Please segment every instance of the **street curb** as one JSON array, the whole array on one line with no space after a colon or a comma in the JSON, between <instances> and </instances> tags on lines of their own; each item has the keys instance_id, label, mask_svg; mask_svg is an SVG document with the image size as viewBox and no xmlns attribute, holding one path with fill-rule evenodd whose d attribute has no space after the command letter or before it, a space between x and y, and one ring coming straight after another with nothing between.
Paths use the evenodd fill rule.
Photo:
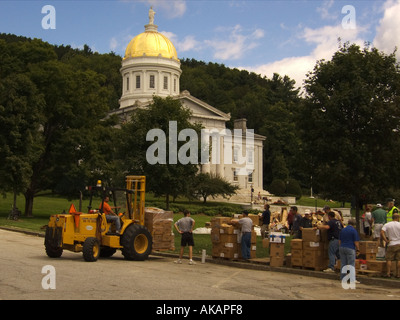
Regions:
<instances>
[{"instance_id":1,"label":"street curb","mask_svg":"<svg viewBox=\"0 0 400 320\"><path fill-rule=\"evenodd\" d=\"M214 258L206 257L205 263L209 263L222 265L251 270L268 271L295 274L310 277L314 277L340 281L339 274L326 273L321 271L284 267L272 267L263 263L254 261L246 262L231 260L220 258ZM357 280L359 280L361 285L370 285L394 288L400 288L400 281L398 280L382 278L375 278L362 275L357 275ZM0 226L1 229L8 231L18 232L33 236L42 237L44 238L45 234L43 233L31 231L25 229L9 228L11 227ZM179 258L178 254L163 252L152 252L150 255L173 258ZM194 256L192 260L201 261L201 257Z\"/></svg>"}]
</instances>

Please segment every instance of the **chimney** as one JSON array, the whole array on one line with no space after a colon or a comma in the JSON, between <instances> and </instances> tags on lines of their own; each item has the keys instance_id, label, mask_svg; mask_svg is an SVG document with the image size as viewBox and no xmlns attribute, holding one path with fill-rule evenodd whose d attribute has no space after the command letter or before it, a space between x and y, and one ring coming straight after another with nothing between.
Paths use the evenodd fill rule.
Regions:
<instances>
[{"instance_id":1,"label":"chimney","mask_svg":"<svg viewBox=\"0 0 400 320\"><path fill-rule=\"evenodd\" d=\"M247 129L247 119L243 118L239 119L234 120L234 129L241 129L243 134L245 134Z\"/></svg>"}]
</instances>

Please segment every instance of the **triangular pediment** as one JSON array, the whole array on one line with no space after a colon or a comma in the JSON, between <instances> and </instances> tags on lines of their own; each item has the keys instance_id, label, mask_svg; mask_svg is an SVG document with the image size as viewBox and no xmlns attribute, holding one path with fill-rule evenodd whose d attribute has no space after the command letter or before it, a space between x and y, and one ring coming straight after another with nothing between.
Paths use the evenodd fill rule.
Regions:
<instances>
[{"instance_id":1,"label":"triangular pediment","mask_svg":"<svg viewBox=\"0 0 400 320\"><path fill-rule=\"evenodd\" d=\"M222 121L224 122L229 121L231 117L230 114L225 113L210 105L201 100L194 97L188 91L184 91L176 98L179 99L184 107L189 109L192 113L192 117L197 119L212 120Z\"/></svg>"}]
</instances>

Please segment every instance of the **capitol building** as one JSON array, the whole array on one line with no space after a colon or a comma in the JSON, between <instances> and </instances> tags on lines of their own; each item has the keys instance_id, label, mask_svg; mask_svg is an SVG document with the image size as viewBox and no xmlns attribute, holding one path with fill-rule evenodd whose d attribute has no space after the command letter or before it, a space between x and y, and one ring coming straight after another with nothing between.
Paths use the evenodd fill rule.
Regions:
<instances>
[{"instance_id":1,"label":"capitol building","mask_svg":"<svg viewBox=\"0 0 400 320\"><path fill-rule=\"evenodd\" d=\"M209 133L217 132L218 134L210 136L210 143L213 155L208 162L200 162L199 167L199 172L217 174L244 191L253 188L255 192L263 192L263 142L266 138L246 128L246 119L240 119L234 120L234 129L230 130L226 128L226 122L231 119L231 115L223 112L193 96L187 91L180 92L181 64L176 50L171 41L164 35L158 32L158 27L154 22L154 12L151 7L149 11L149 23L144 26L145 30L133 38L127 46L120 71L122 78L122 94L119 102L121 107L109 113L119 115L121 122L133 116L136 108L144 108L152 103L153 96L168 97L179 100L183 107L191 111L191 123L200 123ZM236 137L236 132L241 132L240 139ZM235 138L232 137L235 131Z\"/></svg>"}]
</instances>

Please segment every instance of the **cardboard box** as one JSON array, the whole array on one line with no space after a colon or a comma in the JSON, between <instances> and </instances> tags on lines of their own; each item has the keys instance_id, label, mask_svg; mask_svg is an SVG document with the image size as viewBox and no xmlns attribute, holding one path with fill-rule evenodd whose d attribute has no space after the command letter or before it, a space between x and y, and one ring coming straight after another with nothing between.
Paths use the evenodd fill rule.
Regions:
<instances>
[{"instance_id":1,"label":"cardboard box","mask_svg":"<svg viewBox=\"0 0 400 320\"><path fill-rule=\"evenodd\" d=\"M227 223L231 222L231 218L227 217L216 217L212 218L210 222L211 222L211 226L212 228L215 227L220 228L222 224L229 224Z\"/></svg>"},{"instance_id":2,"label":"cardboard box","mask_svg":"<svg viewBox=\"0 0 400 320\"><path fill-rule=\"evenodd\" d=\"M221 234L219 235L220 243L237 243L239 242L237 234Z\"/></svg>"},{"instance_id":3,"label":"cardboard box","mask_svg":"<svg viewBox=\"0 0 400 320\"><path fill-rule=\"evenodd\" d=\"M284 251L285 245L282 243L271 243L269 252L269 256L272 258L273 257L284 257Z\"/></svg>"},{"instance_id":4,"label":"cardboard box","mask_svg":"<svg viewBox=\"0 0 400 320\"><path fill-rule=\"evenodd\" d=\"M254 244L257 242L257 234L255 230L254 229L251 233L251 243Z\"/></svg>"},{"instance_id":5,"label":"cardboard box","mask_svg":"<svg viewBox=\"0 0 400 320\"><path fill-rule=\"evenodd\" d=\"M212 227L211 230L211 241L213 244L216 243L220 243L220 229L216 227Z\"/></svg>"},{"instance_id":6,"label":"cardboard box","mask_svg":"<svg viewBox=\"0 0 400 320\"><path fill-rule=\"evenodd\" d=\"M324 248L323 243L317 242L307 241L303 241L303 250L322 250Z\"/></svg>"},{"instance_id":7,"label":"cardboard box","mask_svg":"<svg viewBox=\"0 0 400 320\"><path fill-rule=\"evenodd\" d=\"M219 229L219 230L221 234L238 234L239 232L239 230L232 225L226 224L227 223L222 223Z\"/></svg>"},{"instance_id":8,"label":"cardboard box","mask_svg":"<svg viewBox=\"0 0 400 320\"><path fill-rule=\"evenodd\" d=\"M375 253L379 252L378 251L378 242L376 241L360 241L359 244L360 254Z\"/></svg>"},{"instance_id":9,"label":"cardboard box","mask_svg":"<svg viewBox=\"0 0 400 320\"><path fill-rule=\"evenodd\" d=\"M283 256L281 257L271 257L270 260L270 266L273 267L282 267L284 264L284 258Z\"/></svg>"},{"instance_id":10,"label":"cardboard box","mask_svg":"<svg viewBox=\"0 0 400 320\"><path fill-rule=\"evenodd\" d=\"M303 250L297 249L292 249L291 252L292 257L298 258L302 258L303 252Z\"/></svg>"},{"instance_id":11,"label":"cardboard box","mask_svg":"<svg viewBox=\"0 0 400 320\"><path fill-rule=\"evenodd\" d=\"M386 261L371 260L367 260L367 268L368 270L377 271L382 273L386 272Z\"/></svg>"},{"instance_id":12,"label":"cardboard box","mask_svg":"<svg viewBox=\"0 0 400 320\"><path fill-rule=\"evenodd\" d=\"M302 250L303 246L302 247L303 240L301 239L292 239L290 244L292 249L298 249Z\"/></svg>"},{"instance_id":13,"label":"cardboard box","mask_svg":"<svg viewBox=\"0 0 400 320\"><path fill-rule=\"evenodd\" d=\"M303 241L314 242L320 242L321 238L320 237L320 230L318 229L306 228L302 230L302 237Z\"/></svg>"},{"instance_id":14,"label":"cardboard box","mask_svg":"<svg viewBox=\"0 0 400 320\"><path fill-rule=\"evenodd\" d=\"M300 257L301 256L296 256L296 257L292 255L291 260L291 265L294 266L298 266L302 267L303 265L303 261L302 256Z\"/></svg>"},{"instance_id":15,"label":"cardboard box","mask_svg":"<svg viewBox=\"0 0 400 320\"><path fill-rule=\"evenodd\" d=\"M153 207L145 207L145 226L149 231L152 235L153 241L152 250L169 250L174 248L174 235L172 231L173 223L173 211L165 211L161 209Z\"/></svg>"},{"instance_id":16,"label":"cardboard box","mask_svg":"<svg viewBox=\"0 0 400 320\"><path fill-rule=\"evenodd\" d=\"M320 231L320 242L326 243L330 242L328 240L328 230L326 229L322 229L318 230Z\"/></svg>"},{"instance_id":17,"label":"cardboard box","mask_svg":"<svg viewBox=\"0 0 400 320\"><path fill-rule=\"evenodd\" d=\"M308 267L317 269L321 270L327 268L328 264L329 264L329 260L325 258L323 252L320 250L303 250L303 267Z\"/></svg>"}]
</instances>

